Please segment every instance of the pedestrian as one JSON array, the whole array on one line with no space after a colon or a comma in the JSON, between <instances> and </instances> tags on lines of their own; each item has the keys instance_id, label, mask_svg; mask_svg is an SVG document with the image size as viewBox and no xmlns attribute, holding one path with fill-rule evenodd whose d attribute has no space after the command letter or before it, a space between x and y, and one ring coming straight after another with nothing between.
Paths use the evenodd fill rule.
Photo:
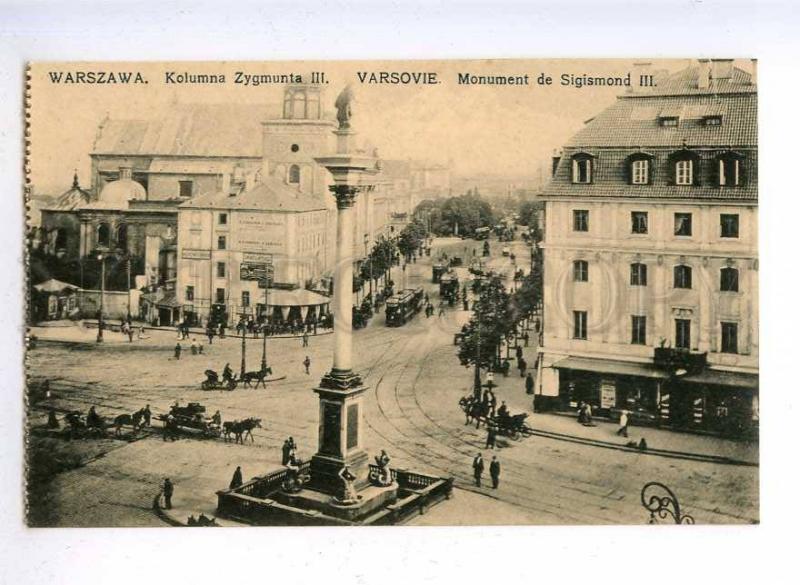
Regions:
<instances>
[{"instance_id":1,"label":"pedestrian","mask_svg":"<svg viewBox=\"0 0 800 585\"><path fill-rule=\"evenodd\" d=\"M164 497L165 505L165 509L171 509L172 505L171 501L174 491L174 487L172 483L169 478L165 478L163 483L162 492Z\"/></svg>"},{"instance_id":2,"label":"pedestrian","mask_svg":"<svg viewBox=\"0 0 800 585\"><path fill-rule=\"evenodd\" d=\"M180 343L178 342L175 347L174 350L174 358L177 360L181 359L180 358L182 349Z\"/></svg>"},{"instance_id":3,"label":"pedestrian","mask_svg":"<svg viewBox=\"0 0 800 585\"><path fill-rule=\"evenodd\" d=\"M526 372L527 367L527 363L525 359L521 357L518 361L518 366L520 373L520 377L524 377Z\"/></svg>"},{"instance_id":4,"label":"pedestrian","mask_svg":"<svg viewBox=\"0 0 800 585\"><path fill-rule=\"evenodd\" d=\"M221 322L219 325L219 332L218 334L220 338L221 339L225 338L225 327L224 323Z\"/></svg>"},{"instance_id":5,"label":"pedestrian","mask_svg":"<svg viewBox=\"0 0 800 585\"><path fill-rule=\"evenodd\" d=\"M628 436L629 415L627 410L622 410L620 415L619 428L616 434L619 436L623 436L627 438Z\"/></svg>"},{"instance_id":6,"label":"pedestrian","mask_svg":"<svg viewBox=\"0 0 800 585\"><path fill-rule=\"evenodd\" d=\"M192 355L197 355L198 353L198 345L196 339L197 338L193 338L191 344L191 351Z\"/></svg>"},{"instance_id":7,"label":"pedestrian","mask_svg":"<svg viewBox=\"0 0 800 585\"><path fill-rule=\"evenodd\" d=\"M49 409L47 427L51 429L55 429L59 428L59 423L56 416L55 410L52 408Z\"/></svg>"},{"instance_id":8,"label":"pedestrian","mask_svg":"<svg viewBox=\"0 0 800 585\"><path fill-rule=\"evenodd\" d=\"M127 324L127 334L129 339L129 343L132 343L134 336L134 332L132 326L129 324Z\"/></svg>"},{"instance_id":9,"label":"pedestrian","mask_svg":"<svg viewBox=\"0 0 800 585\"><path fill-rule=\"evenodd\" d=\"M481 486L481 479L484 469L484 465L481 453L478 453L474 459L472 464L473 468L473 472L476 486L479 487Z\"/></svg>"},{"instance_id":10,"label":"pedestrian","mask_svg":"<svg viewBox=\"0 0 800 585\"><path fill-rule=\"evenodd\" d=\"M282 448L282 460L281 464L285 466L289 461L289 456L291 449L288 439L284 441Z\"/></svg>"},{"instance_id":11,"label":"pedestrian","mask_svg":"<svg viewBox=\"0 0 800 585\"><path fill-rule=\"evenodd\" d=\"M144 423L146 427L150 427L151 425L151 418L152 414L148 403L144 409L143 409L142 413L144 421Z\"/></svg>"},{"instance_id":12,"label":"pedestrian","mask_svg":"<svg viewBox=\"0 0 800 585\"><path fill-rule=\"evenodd\" d=\"M517 345L515 348L516 357L519 361L519 359L523 358L523 350L521 346Z\"/></svg>"},{"instance_id":13,"label":"pedestrian","mask_svg":"<svg viewBox=\"0 0 800 585\"><path fill-rule=\"evenodd\" d=\"M523 336L525 348L529 346L529 334L526 330Z\"/></svg>"},{"instance_id":14,"label":"pedestrian","mask_svg":"<svg viewBox=\"0 0 800 585\"><path fill-rule=\"evenodd\" d=\"M490 464L490 474L492 481L492 485L493 489L497 489L499 484L500 470L500 463L494 455Z\"/></svg>"},{"instance_id":15,"label":"pedestrian","mask_svg":"<svg viewBox=\"0 0 800 585\"><path fill-rule=\"evenodd\" d=\"M497 399L493 391L490 390L489 407L491 414L492 417L495 417L496 413Z\"/></svg>"},{"instance_id":16,"label":"pedestrian","mask_svg":"<svg viewBox=\"0 0 800 585\"><path fill-rule=\"evenodd\" d=\"M467 298L465 297L463 300L463 309L464 311L468 311L469 309L469 302Z\"/></svg>"},{"instance_id":17,"label":"pedestrian","mask_svg":"<svg viewBox=\"0 0 800 585\"><path fill-rule=\"evenodd\" d=\"M304 358L303 364L305 368L305 372L306 374L310 374L310 369L311 361L308 355L306 355L305 360Z\"/></svg>"},{"instance_id":18,"label":"pedestrian","mask_svg":"<svg viewBox=\"0 0 800 585\"><path fill-rule=\"evenodd\" d=\"M304 332L302 338L302 347L308 347L309 337L307 332Z\"/></svg>"},{"instance_id":19,"label":"pedestrian","mask_svg":"<svg viewBox=\"0 0 800 585\"><path fill-rule=\"evenodd\" d=\"M237 488L241 486L243 482L241 467L237 466L236 470L234 472L233 476L229 485L229 489L233 489Z\"/></svg>"},{"instance_id":20,"label":"pedestrian","mask_svg":"<svg viewBox=\"0 0 800 585\"><path fill-rule=\"evenodd\" d=\"M525 381L526 393L530 395L534 393L534 380L532 374L528 371Z\"/></svg>"},{"instance_id":21,"label":"pedestrian","mask_svg":"<svg viewBox=\"0 0 800 585\"><path fill-rule=\"evenodd\" d=\"M487 436L485 448L490 449L488 448L494 449L495 447L497 431L494 423L489 423L487 426Z\"/></svg>"},{"instance_id":22,"label":"pedestrian","mask_svg":"<svg viewBox=\"0 0 800 585\"><path fill-rule=\"evenodd\" d=\"M212 326L208 325L206 330L206 334L208 338L209 342L209 345L213 344L214 330Z\"/></svg>"}]
</instances>

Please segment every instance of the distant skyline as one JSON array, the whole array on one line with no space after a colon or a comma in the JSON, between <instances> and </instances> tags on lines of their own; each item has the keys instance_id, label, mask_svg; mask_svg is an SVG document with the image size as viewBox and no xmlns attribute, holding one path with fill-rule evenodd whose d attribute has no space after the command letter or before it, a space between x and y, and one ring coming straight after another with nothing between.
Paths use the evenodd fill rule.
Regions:
<instances>
[{"instance_id":1,"label":"distant skyline","mask_svg":"<svg viewBox=\"0 0 800 585\"><path fill-rule=\"evenodd\" d=\"M624 76L644 59L608 60L566 60L490 60L456 61L179 63L33 64L31 86L31 181L38 194L58 195L70 187L74 168L83 187L89 187L90 155L100 121L107 116L116 119L150 119L173 103L253 103L274 104L279 112L283 90L283 85L237 86L232 83L235 71L275 74L295 72L307 76L309 71L325 71L329 82L324 91L324 107L331 112L336 96L346 83L352 83L356 98L352 123L362 142L377 147L382 159L418 159L451 164L454 177L488 176L538 179L540 168L548 169L553 150L558 148L587 121L607 106L626 89L618 87L581 88L557 86L560 75ZM149 80L147 85L67 85L50 83L49 71L138 70ZM439 85L371 85L358 83L358 71L436 71ZM225 74L228 82L221 85L165 85L165 71L212 72ZM532 86L458 85L458 72L479 75L528 75ZM679 70L690 62L686 60L651 60L653 69ZM541 72L553 77L553 85L545 87L535 83Z\"/></svg>"}]
</instances>

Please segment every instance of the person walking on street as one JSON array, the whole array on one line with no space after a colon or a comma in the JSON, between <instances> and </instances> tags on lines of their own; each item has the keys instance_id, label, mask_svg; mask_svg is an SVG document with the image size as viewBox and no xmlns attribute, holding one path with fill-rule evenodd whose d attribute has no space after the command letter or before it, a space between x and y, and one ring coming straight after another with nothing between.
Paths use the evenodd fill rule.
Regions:
<instances>
[{"instance_id":1,"label":"person walking on street","mask_svg":"<svg viewBox=\"0 0 800 585\"><path fill-rule=\"evenodd\" d=\"M132 326L128 323L127 330L127 334L129 339L129 343L132 343L134 336L134 332Z\"/></svg>"},{"instance_id":2,"label":"person walking on street","mask_svg":"<svg viewBox=\"0 0 800 585\"><path fill-rule=\"evenodd\" d=\"M304 332L302 338L302 347L308 347L309 341L309 337L307 332Z\"/></svg>"},{"instance_id":3,"label":"person walking on street","mask_svg":"<svg viewBox=\"0 0 800 585\"><path fill-rule=\"evenodd\" d=\"M494 423L489 423L487 426L487 436L485 448L490 449L488 448L495 449L497 431Z\"/></svg>"},{"instance_id":4,"label":"person walking on street","mask_svg":"<svg viewBox=\"0 0 800 585\"><path fill-rule=\"evenodd\" d=\"M143 409L142 413L144 421L144 425L147 427L151 427L151 420L152 412L151 412L149 404L148 403L144 409Z\"/></svg>"},{"instance_id":5,"label":"person walking on street","mask_svg":"<svg viewBox=\"0 0 800 585\"><path fill-rule=\"evenodd\" d=\"M289 461L289 456L291 449L288 439L284 441L282 448L282 457L281 464L285 466Z\"/></svg>"},{"instance_id":6,"label":"person walking on street","mask_svg":"<svg viewBox=\"0 0 800 585\"><path fill-rule=\"evenodd\" d=\"M526 330L523 336L525 348L529 346L529 334Z\"/></svg>"},{"instance_id":7,"label":"person walking on street","mask_svg":"<svg viewBox=\"0 0 800 585\"><path fill-rule=\"evenodd\" d=\"M629 415L627 410L622 410L620 415L619 428L616 434L619 436L623 436L627 438L628 436Z\"/></svg>"},{"instance_id":8,"label":"person walking on street","mask_svg":"<svg viewBox=\"0 0 800 585\"><path fill-rule=\"evenodd\" d=\"M527 368L527 364L526 360L522 357L520 357L518 361L518 366L520 373L520 377L525 377L526 370Z\"/></svg>"},{"instance_id":9,"label":"person walking on street","mask_svg":"<svg viewBox=\"0 0 800 585\"><path fill-rule=\"evenodd\" d=\"M197 338L193 338L191 344L191 351L192 355L197 355L198 353L198 345L196 339Z\"/></svg>"},{"instance_id":10,"label":"person walking on street","mask_svg":"<svg viewBox=\"0 0 800 585\"><path fill-rule=\"evenodd\" d=\"M237 488L241 486L243 482L241 467L237 466L236 470L235 470L228 489L233 489Z\"/></svg>"},{"instance_id":11,"label":"person walking on street","mask_svg":"<svg viewBox=\"0 0 800 585\"><path fill-rule=\"evenodd\" d=\"M174 357L176 360L180 360L181 353L182 349L180 343L178 342L175 347L174 350Z\"/></svg>"},{"instance_id":12,"label":"person walking on street","mask_svg":"<svg viewBox=\"0 0 800 585\"><path fill-rule=\"evenodd\" d=\"M525 383L526 393L530 395L534 393L534 380L532 375L529 371L526 376Z\"/></svg>"},{"instance_id":13,"label":"person walking on street","mask_svg":"<svg viewBox=\"0 0 800 585\"><path fill-rule=\"evenodd\" d=\"M303 364L305 368L305 372L306 374L310 374L310 369L311 361L308 355L306 355Z\"/></svg>"},{"instance_id":14,"label":"person walking on street","mask_svg":"<svg viewBox=\"0 0 800 585\"><path fill-rule=\"evenodd\" d=\"M484 469L484 465L481 453L478 453L474 459L472 464L473 468L473 472L476 486L479 487L481 486L481 479Z\"/></svg>"},{"instance_id":15,"label":"person walking on street","mask_svg":"<svg viewBox=\"0 0 800 585\"><path fill-rule=\"evenodd\" d=\"M493 456L489 469L492 482L493 489L497 489L499 485L500 471L500 464L496 456Z\"/></svg>"},{"instance_id":16,"label":"person walking on street","mask_svg":"<svg viewBox=\"0 0 800 585\"><path fill-rule=\"evenodd\" d=\"M164 497L165 505L165 509L171 510L172 506L171 500L174 492L174 487L172 483L169 478L165 478L162 488L162 492Z\"/></svg>"}]
</instances>

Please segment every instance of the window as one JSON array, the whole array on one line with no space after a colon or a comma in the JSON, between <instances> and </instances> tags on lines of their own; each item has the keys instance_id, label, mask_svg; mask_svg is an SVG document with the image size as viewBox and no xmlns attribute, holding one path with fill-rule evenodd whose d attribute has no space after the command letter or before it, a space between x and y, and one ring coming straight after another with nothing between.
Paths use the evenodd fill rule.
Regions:
<instances>
[{"instance_id":1,"label":"window","mask_svg":"<svg viewBox=\"0 0 800 585\"><path fill-rule=\"evenodd\" d=\"M223 288L217 288L216 291L216 303L224 304L225 302L225 289Z\"/></svg>"},{"instance_id":2,"label":"window","mask_svg":"<svg viewBox=\"0 0 800 585\"><path fill-rule=\"evenodd\" d=\"M674 218L674 234L677 236L692 236L692 213L675 213Z\"/></svg>"},{"instance_id":3,"label":"window","mask_svg":"<svg viewBox=\"0 0 800 585\"><path fill-rule=\"evenodd\" d=\"M576 339L587 340L587 311L573 311L574 319L574 330L573 337Z\"/></svg>"},{"instance_id":4,"label":"window","mask_svg":"<svg viewBox=\"0 0 800 585\"><path fill-rule=\"evenodd\" d=\"M728 152L717 157L717 173L718 185L721 187L732 187L739 186L741 177L740 175L741 167L740 163L742 156L736 153Z\"/></svg>"},{"instance_id":5,"label":"window","mask_svg":"<svg viewBox=\"0 0 800 585\"><path fill-rule=\"evenodd\" d=\"M248 291L242 291L242 307L249 307L250 305L250 292Z\"/></svg>"},{"instance_id":6,"label":"window","mask_svg":"<svg viewBox=\"0 0 800 585\"><path fill-rule=\"evenodd\" d=\"M659 124L663 127L677 127L679 119L679 116L660 116L659 119Z\"/></svg>"},{"instance_id":7,"label":"window","mask_svg":"<svg viewBox=\"0 0 800 585\"><path fill-rule=\"evenodd\" d=\"M117 248L127 252L128 246L128 228L126 224L121 224L117 230Z\"/></svg>"},{"instance_id":8,"label":"window","mask_svg":"<svg viewBox=\"0 0 800 585\"><path fill-rule=\"evenodd\" d=\"M638 212L634 211L636 212L631 212L631 230L633 234L648 234L648 212Z\"/></svg>"},{"instance_id":9,"label":"window","mask_svg":"<svg viewBox=\"0 0 800 585\"><path fill-rule=\"evenodd\" d=\"M189 180L179 181L179 196L182 198L191 198L193 190L193 181Z\"/></svg>"},{"instance_id":10,"label":"window","mask_svg":"<svg viewBox=\"0 0 800 585\"><path fill-rule=\"evenodd\" d=\"M678 185L693 185L693 160L680 160L675 163L675 183Z\"/></svg>"},{"instance_id":11,"label":"window","mask_svg":"<svg viewBox=\"0 0 800 585\"><path fill-rule=\"evenodd\" d=\"M217 277L222 278L224 278L226 273L226 266L224 262L217 262Z\"/></svg>"},{"instance_id":12,"label":"window","mask_svg":"<svg viewBox=\"0 0 800 585\"><path fill-rule=\"evenodd\" d=\"M572 182L575 183L587 184L592 182L592 156L584 154L582 155L577 155L572 158Z\"/></svg>"},{"instance_id":13,"label":"window","mask_svg":"<svg viewBox=\"0 0 800 585\"><path fill-rule=\"evenodd\" d=\"M721 352L725 353L738 354L738 324L731 322L721 322Z\"/></svg>"},{"instance_id":14,"label":"window","mask_svg":"<svg viewBox=\"0 0 800 585\"><path fill-rule=\"evenodd\" d=\"M110 243L110 228L109 224L105 223L101 223L98 227L97 232L97 245L101 247L108 247Z\"/></svg>"},{"instance_id":15,"label":"window","mask_svg":"<svg viewBox=\"0 0 800 585\"><path fill-rule=\"evenodd\" d=\"M588 282L588 262L583 260L577 260L573 262L573 277L574 281L579 282Z\"/></svg>"},{"instance_id":16,"label":"window","mask_svg":"<svg viewBox=\"0 0 800 585\"><path fill-rule=\"evenodd\" d=\"M649 160L645 159L640 159L638 160L634 160L631 165L631 180L632 184L649 184Z\"/></svg>"},{"instance_id":17,"label":"window","mask_svg":"<svg viewBox=\"0 0 800 585\"><path fill-rule=\"evenodd\" d=\"M632 316L631 344L644 345L646 344L646 316Z\"/></svg>"},{"instance_id":18,"label":"window","mask_svg":"<svg viewBox=\"0 0 800 585\"><path fill-rule=\"evenodd\" d=\"M291 152L295 152L294 153L298 152L300 147L299 146L298 144L292 144L290 148Z\"/></svg>"},{"instance_id":19,"label":"window","mask_svg":"<svg viewBox=\"0 0 800 585\"><path fill-rule=\"evenodd\" d=\"M720 221L721 237L728 238L739 238L739 214L720 214Z\"/></svg>"},{"instance_id":20,"label":"window","mask_svg":"<svg viewBox=\"0 0 800 585\"><path fill-rule=\"evenodd\" d=\"M226 213L219 213L218 216L218 225L227 225L228 221L228 214Z\"/></svg>"},{"instance_id":21,"label":"window","mask_svg":"<svg viewBox=\"0 0 800 585\"><path fill-rule=\"evenodd\" d=\"M738 279L738 270L735 268L728 267L720 269L720 290L723 292L739 292Z\"/></svg>"},{"instance_id":22,"label":"window","mask_svg":"<svg viewBox=\"0 0 800 585\"><path fill-rule=\"evenodd\" d=\"M573 231L580 232L589 232L589 210L573 210Z\"/></svg>"},{"instance_id":23,"label":"window","mask_svg":"<svg viewBox=\"0 0 800 585\"><path fill-rule=\"evenodd\" d=\"M647 266L642 263L633 263L630 267L630 284L633 286L647 286Z\"/></svg>"},{"instance_id":24,"label":"window","mask_svg":"<svg viewBox=\"0 0 800 585\"><path fill-rule=\"evenodd\" d=\"M722 116L716 115L711 115L703 117L703 122L705 126L721 126L722 122Z\"/></svg>"},{"instance_id":25,"label":"window","mask_svg":"<svg viewBox=\"0 0 800 585\"><path fill-rule=\"evenodd\" d=\"M225 250L226 248L226 236L224 235L219 235L218 238L218 249L221 250Z\"/></svg>"},{"instance_id":26,"label":"window","mask_svg":"<svg viewBox=\"0 0 800 585\"><path fill-rule=\"evenodd\" d=\"M690 349L691 339L691 321L688 319L675 319L675 346L680 349Z\"/></svg>"},{"instance_id":27,"label":"window","mask_svg":"<svg viewBox=\"0 0 800 585\"><path fill-rule=\"evenodd\" d=\"M185 299L188 301L193 301L194 299L194 286L189 285L191 286L186 286L185 293Z\"/></svg>"},{"instance_id":28,"label":"window","mask_svg":"<svg viewBox=\"0 0 800 585\"><path fill-rule=\"evenodd\" d=\"M300 184L300 167L297 165L292 165L289 169L289 178L288 180L290 184Z\"/></svg>"},{"instance_id":29,"label":"window","mask_svg":"<svg viewBox=\"0 0 800 585\"><path fill-rule=\"evenodd\" d=\"M692 289L692 271L691 267L683 265L678 265L674 267L674 288L687 289Z\"/></svg>"}]
</instances>

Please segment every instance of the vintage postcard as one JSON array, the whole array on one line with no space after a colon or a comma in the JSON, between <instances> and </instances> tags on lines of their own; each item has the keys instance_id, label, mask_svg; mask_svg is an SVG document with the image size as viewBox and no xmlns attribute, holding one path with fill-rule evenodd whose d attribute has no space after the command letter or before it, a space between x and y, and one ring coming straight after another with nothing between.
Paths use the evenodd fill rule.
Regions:
<instances>
[{"instance_id":1,"label":"vintage postcard","mask_svg":"<svg viewBox=\"0 0 800 585\"><path fill-rule=\"evenodd\" d=\"M26 514L30 527L694 524L759 523L759 322L757 61L725 58L668 60L643 59L255 62L36 62L29 65L27 94L27 277Z\"/></svg>"}]
</instances>

